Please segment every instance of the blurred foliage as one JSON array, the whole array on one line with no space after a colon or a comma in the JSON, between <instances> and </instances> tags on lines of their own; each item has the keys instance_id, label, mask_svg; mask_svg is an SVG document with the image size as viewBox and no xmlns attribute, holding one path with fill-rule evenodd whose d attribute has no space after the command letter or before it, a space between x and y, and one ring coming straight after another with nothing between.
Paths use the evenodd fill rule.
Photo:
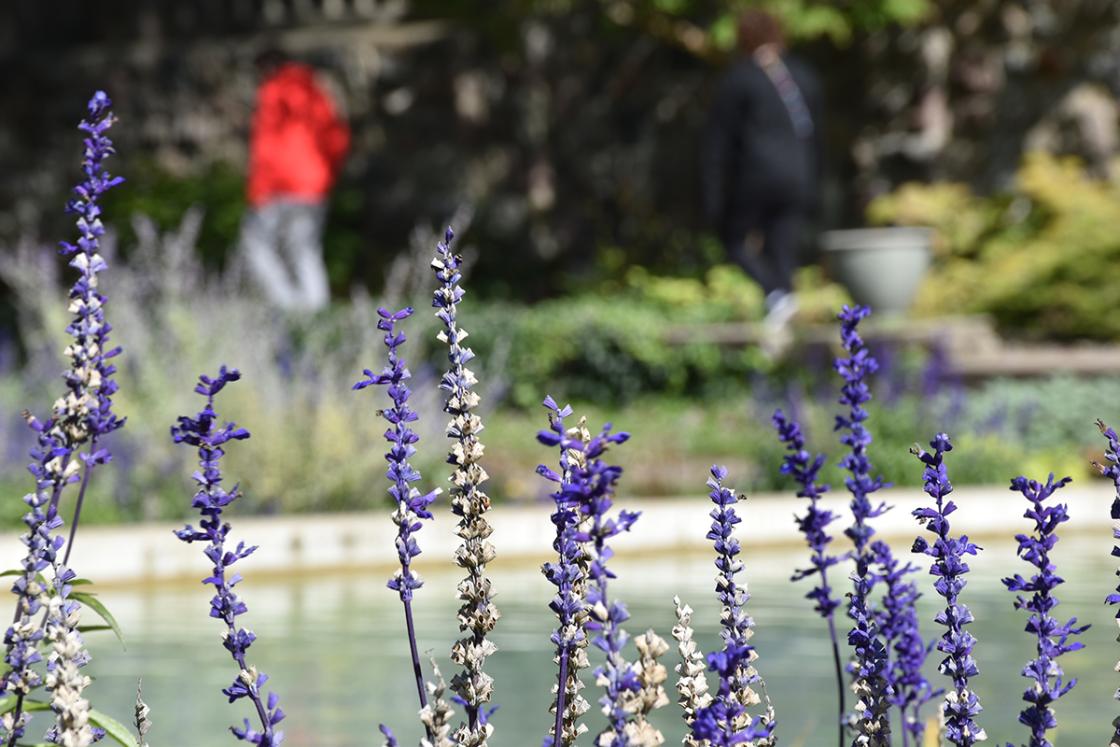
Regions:
<instances>
[{"instance_id":1,"label":"blurred foliage","mask_svg":"<svg viewBox=\"0 0 1120 747\"><path fill-rule=\"evenodd\" d=\"M878 30L894 24L909 25L923 20L933 9L932 0L847 0L838 3L833 0L594 0L608 19L618 24L639 26L652 36L673 41L695 52L706 53L712 50L730 50L734 45L738 15L748 8L761 7L779 18L790 36L796 39L827 37L839 44L847 44L857 33ZM576 7L586 5L586 0L529 0L523 4L526 11L569 12ZM428 2L427 6L439 6L439 2Z\"/></svg>"},{"instance_id":2,"label":"blurred foliage","mask_svg":"<svg viewBox=\"0 0 1120 747\"><path fill-rule=\"evenodd\" d=\"M1038 381L990 382L969 393L947 385L931 398L912 389L895 397L883 379L876 380L869 421L874 440L869 452L876 472L897 487L919 487L923 475L909 448L943 430L955 435L951 469L954 485L1005 485L1018 473L1040 479L1051 471L1080 480L1094 479L1089 460L1101 458L1098 432L1091 421L1105 400L1120 401L1120 379L1079 380L1059 378ZM800 385L758 380L710 398L644 396L618 407L575 400L575 411L595 423L610 421L631 433L633 448L620 453L630 494L645 496L697 495L696 476L715 460L741 474L747 491L791 491L793 486L778 470L784 453L768 421L775 408L794 409L804 425L810 450L830 456L821 478L841 490L845 475L835 462L842 449L834 432L836 383L827 369L809 397ZM487 419L487 458L497 494L510 499L537 496L542 490L530 468L542 458L540 446L529 436L542 425L540 414L502 409ZM1047 434L1046 424L1052 415L1059 426Z\"/></svg>"},{"instance_id":3,"label":"blurred foliage","mask_svg":"<svg viewBox=\"0 0 1120 747\"><path fill-rule=\"evenodd\" d=\"M135 229L128 220L136 216L144 216L165 232L177 227L188 209L198 206L206 216L197 239L196 250L209 266L222 266L236 242L243 213L245 209L244 172L229 163L214 162L197 174L176 174L160 167L156 162L137 159L130 164L126 181L119 187L109 192L105 199L105 212L118 218L115 223L122 233L122 246L128 247L136 245Z\"/></svg>"},{"instance_id":4,"label":"blurred foliage","mask_svg":"<svg viewBox=\"0 0 1120 747\"><path fill-rule=\"evenodd\" d=\"M500 344L508 350L507 375L512 403L524 407L536 405L546 393L569 398L617 404L651 391L674 395L710 393L765 367L756 350L731 349L700 342L672 343L665 338L680 321L656 305L627 297L606 301L586 296L542 302L530 307L491 304L476 310L472 339L481 356Z\"/></svg>"},{"instance_id":5,"label":"blurred foliage","mask_svg":"<svg viewBox=\"0 0 1120 747\"><path fill-rule=\"evenodd\" d=\"M756 323L765 315L761 291L737 266L717 265L700 278L658 276L641 267L630 267L623 286L608 293L584 294L548 300L529 306L493 302L476 309L478 322L471 326L472 342L481 355L490 356L500 349L507 358L504 366L513 404L523 407L535 406L546 392L587 401L622 403L654 392L667 396L709 396L739 388L748 375L779 373L778 366L754 346L717 345L698 337L698 326L719 323ZM799 271L796 281L801 307L798 318L807 322L829 322L838 307L850 299L839 285L825 281L817 267Z\"/></svg>"},{"instance_id":6,"label":"blurred foliage","mask_svg":"<svg viewBox=\"0 0 1120 747\"><path fill-rule=\"evenodd\" d=\"M137 223L142 240L125 262L112 256L106 281L115 341L124 345L116 405L129 424L112 438L113 465L92 483L89 521L178 519L189 511L193 453L173 446L166 431L177 415L196 412L200 403L192 389L195 376L224 362L242 369L246 381L222 393L221 415L245 425L255 436L228 453L228 474L246 487L246 507L260 513L370 509L384 504L384 425L377 416L384 392L352 393L349 386L363 367L377 368L384 355L372 300L361 296L313 317L285 317L201 266L191 247L198 224L189 220L174 233L159 235ZM545 490L532 469L543 457L532 433L543 424L538 404L545 394L576 403L595 420L613 420L633 433L642 448L629 453L630 490L645 495L689 495L713 458L726 462L747 478L753 491L787 488L777 471L782 452L768 425L776 406L797 411L815 448L837 453L832 427L837 395L829 348L819 345L780 365L762 356L757 347L713 344L699 339L702 332L752 323L763 311L757 291L737 267L716 266L697 279L662 277L638 268L609 293L547 300L532 306L467 299L460 318L471 334L486 414L487 466L495 499L533 500ZM907 448L940 429L958 438L953 478L959 483L1000 483L1019 472L1044 473L1050 469L1083 477L1099 440L1091 422L1097 415L1120 421L1108 406L1120 400L1120 379L993 382L967 392L917 351L881 349L872 415L875 464L896 484L916 485L921 477ZM58 285L50 250L16 253L0 272L21 298L21 329L30 354L25 365L0 378L0 486L18 492L31 434L16 413L29 403L39 409L57 393L66 320L63 292L43 292ZM445 353L434 341L434 318L423 312L409 321L407 351L422 442L417 461L429 485L447 479L438 379ZM811 268L797 278L805 319L825 322L845 295ZM430 285L409 283L393 304L425 308ZM0 512L0 522L16 523L17 502ZM833 464L825 475L836 484L842 479ZM417 263L417 273L427 279L426 263Z\"/></svg>"},{"instance_id":7,"label":"blurred foliage","mask_svg":"<svg viewBox=\"0 0 1120 747\"><path fill-rule=\"evenodd\" d=\"M917 310L932 315L963 312L990 314L1004 334L1021 337L1112 340L1120 338L1120 318L1106 312L1120 295L1120 275L1114 271L1120 259L1120 180L1102 181L1089 177L1079 162L1038 152L1027 155L1011 190L991 197L979 197L962 185L908 185L872 203L868 215L873 222L927 225L938 230L938 258L919 296Z\"/></svg>"}]
</instances>

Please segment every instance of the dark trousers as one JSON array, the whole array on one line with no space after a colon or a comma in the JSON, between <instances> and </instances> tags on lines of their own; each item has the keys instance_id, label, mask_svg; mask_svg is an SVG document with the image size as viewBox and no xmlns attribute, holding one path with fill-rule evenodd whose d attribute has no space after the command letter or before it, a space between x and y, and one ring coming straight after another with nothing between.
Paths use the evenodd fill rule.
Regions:
<instances>
[{"instance_id":1,"label":"dark trousers","mask_svg":"<svg viewBox=\"0 0 1120 747\"><path fill-rule=\"evenodd\" d=\"M800 207L772 207L763 211L746 227L725 236L724 242L730 259L743 268L746 273L759 284L767 295L775 291L790 292L793 287L793 274L798 265L799 248L807 221L805 213Z\"/></svg>"}]
</instances>

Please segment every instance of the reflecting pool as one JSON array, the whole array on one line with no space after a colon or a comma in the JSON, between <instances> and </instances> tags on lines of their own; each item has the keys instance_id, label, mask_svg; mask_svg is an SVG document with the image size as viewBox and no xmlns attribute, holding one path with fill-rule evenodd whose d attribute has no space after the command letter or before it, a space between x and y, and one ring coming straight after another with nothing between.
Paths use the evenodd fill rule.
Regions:
<instances>
[{"instance_id":1,"label":"reflecting pool","mask_svg":"<svg viewBox=\"0 0 1120 747\"><path fill-rule=\"evenodd\" d=\"M251 609L243 619L260 636L249 659L270 676L286 713L286 744L296 747L379 745L378 722L390 723L405 746L417 744L419 735L399 601L384 586L384 572L353 572L280 581L253 579L251 558L242 569L249 579L239 588ZM209 587L175 586L101 592L126 632L127 651L106 634L90 635L94 661L88 670L96 679L89 692L97 707L123 719L131 716L138 676L155 723L148 740L157 747L207 747L234 743L225 728L250 713L241 703L230 707L219 691L235 677L233 666L219 641L219 622L207 617ZM788 583L790 568L803 561L800 551L750 552L746 554L760 669L777 710L782 745L834 746L832 719L835 695L824 625L802 597L809 582ZM1058 708L1059 745L1104 744L1117 708L1112 698L1120 679L1112 668L1120 654L1113 615L1101 602L1116 583L1107 534L1065 538L1054 555L1067 582L1058 612L1094 624L1083 638L1088 649L1065 656L1066 671L1082 680ZM503 618L494 637L500 649L488 668L498 681L495 747L537 747L548 726L549 685L555 676L547 639L553 623L546 606L551 590L535 566L520 567L497 565L493 574ZM985 709L981 719L993 744L1025 741L1025 730L1016 723L1025 681L1018 673L1034 649L1023 629L1025 614L1014 610L999 577L1029 569L1015 557L1013 543L988 543L975 563L965 598L979 621L973 626L981 675L974 683ZM634 635L652 626L671 643L674 592L694 607L698 638L707 651L717 640L718 613L712 590L713 567L707 554L618 558L616 590L629 606ZM453 670L445 655L456 634L455 574L429 573L416 601L421 647L435 655L448 678ZM679 744L682 732L670 679L670 704L656 716L669 744ZM936 604L924 576L927 592L921 604L924 621L932 619ZM587 721L593 732L603 723L596 710ZM677 662L675 648L665 658L670 669ZM597 697L596 687L588 685L589 699Z\"/></svg>"}]
</instances>

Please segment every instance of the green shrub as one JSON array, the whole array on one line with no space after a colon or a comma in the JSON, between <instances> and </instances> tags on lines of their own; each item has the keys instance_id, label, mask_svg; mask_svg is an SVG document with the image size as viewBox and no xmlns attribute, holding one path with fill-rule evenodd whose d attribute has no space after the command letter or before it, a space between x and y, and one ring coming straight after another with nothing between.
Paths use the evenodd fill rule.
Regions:
<instances>
[{"instance_id":1,"label":"green shrub","mask_svg":"<svg viewBox=\"0 0 1120 747\"><path fill-rule=\"evenodd\" d=\"M960 185L908 185L872 203L868 211L871 222L929 225L938 231L938 250L934 268L918 296L917 311L932 315L965 312L990 314L1004 334L1031 338L1112 340L1120 337L1120 317L1105 313L1120 295L1120 275L1114 271L1120 260L1120 183L1092 180L1077 162L1040 153L1027 155L1012 191L984 199Z\"/></svg>"}]
</instances>

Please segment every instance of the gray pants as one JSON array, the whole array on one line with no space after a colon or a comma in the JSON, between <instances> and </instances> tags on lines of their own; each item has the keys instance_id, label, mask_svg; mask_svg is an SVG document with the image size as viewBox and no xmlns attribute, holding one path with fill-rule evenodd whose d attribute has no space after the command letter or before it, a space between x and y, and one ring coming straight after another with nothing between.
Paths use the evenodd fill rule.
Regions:
<instances>
[{"instance_id":1,"label":"gray pants","mask_svg":"<svg viewBox=\"0 0 1120 747\"><path fill-rule=\"evenodd\" d=\"M329 288L323 256L322 235L324 225L325 203L289 199L279 199L256 208L250 208L242 222L240 244L250 273L267 299L277 307L297 311L315 311L323 308L329 303Z\"/></svg>"}]
</instances>

